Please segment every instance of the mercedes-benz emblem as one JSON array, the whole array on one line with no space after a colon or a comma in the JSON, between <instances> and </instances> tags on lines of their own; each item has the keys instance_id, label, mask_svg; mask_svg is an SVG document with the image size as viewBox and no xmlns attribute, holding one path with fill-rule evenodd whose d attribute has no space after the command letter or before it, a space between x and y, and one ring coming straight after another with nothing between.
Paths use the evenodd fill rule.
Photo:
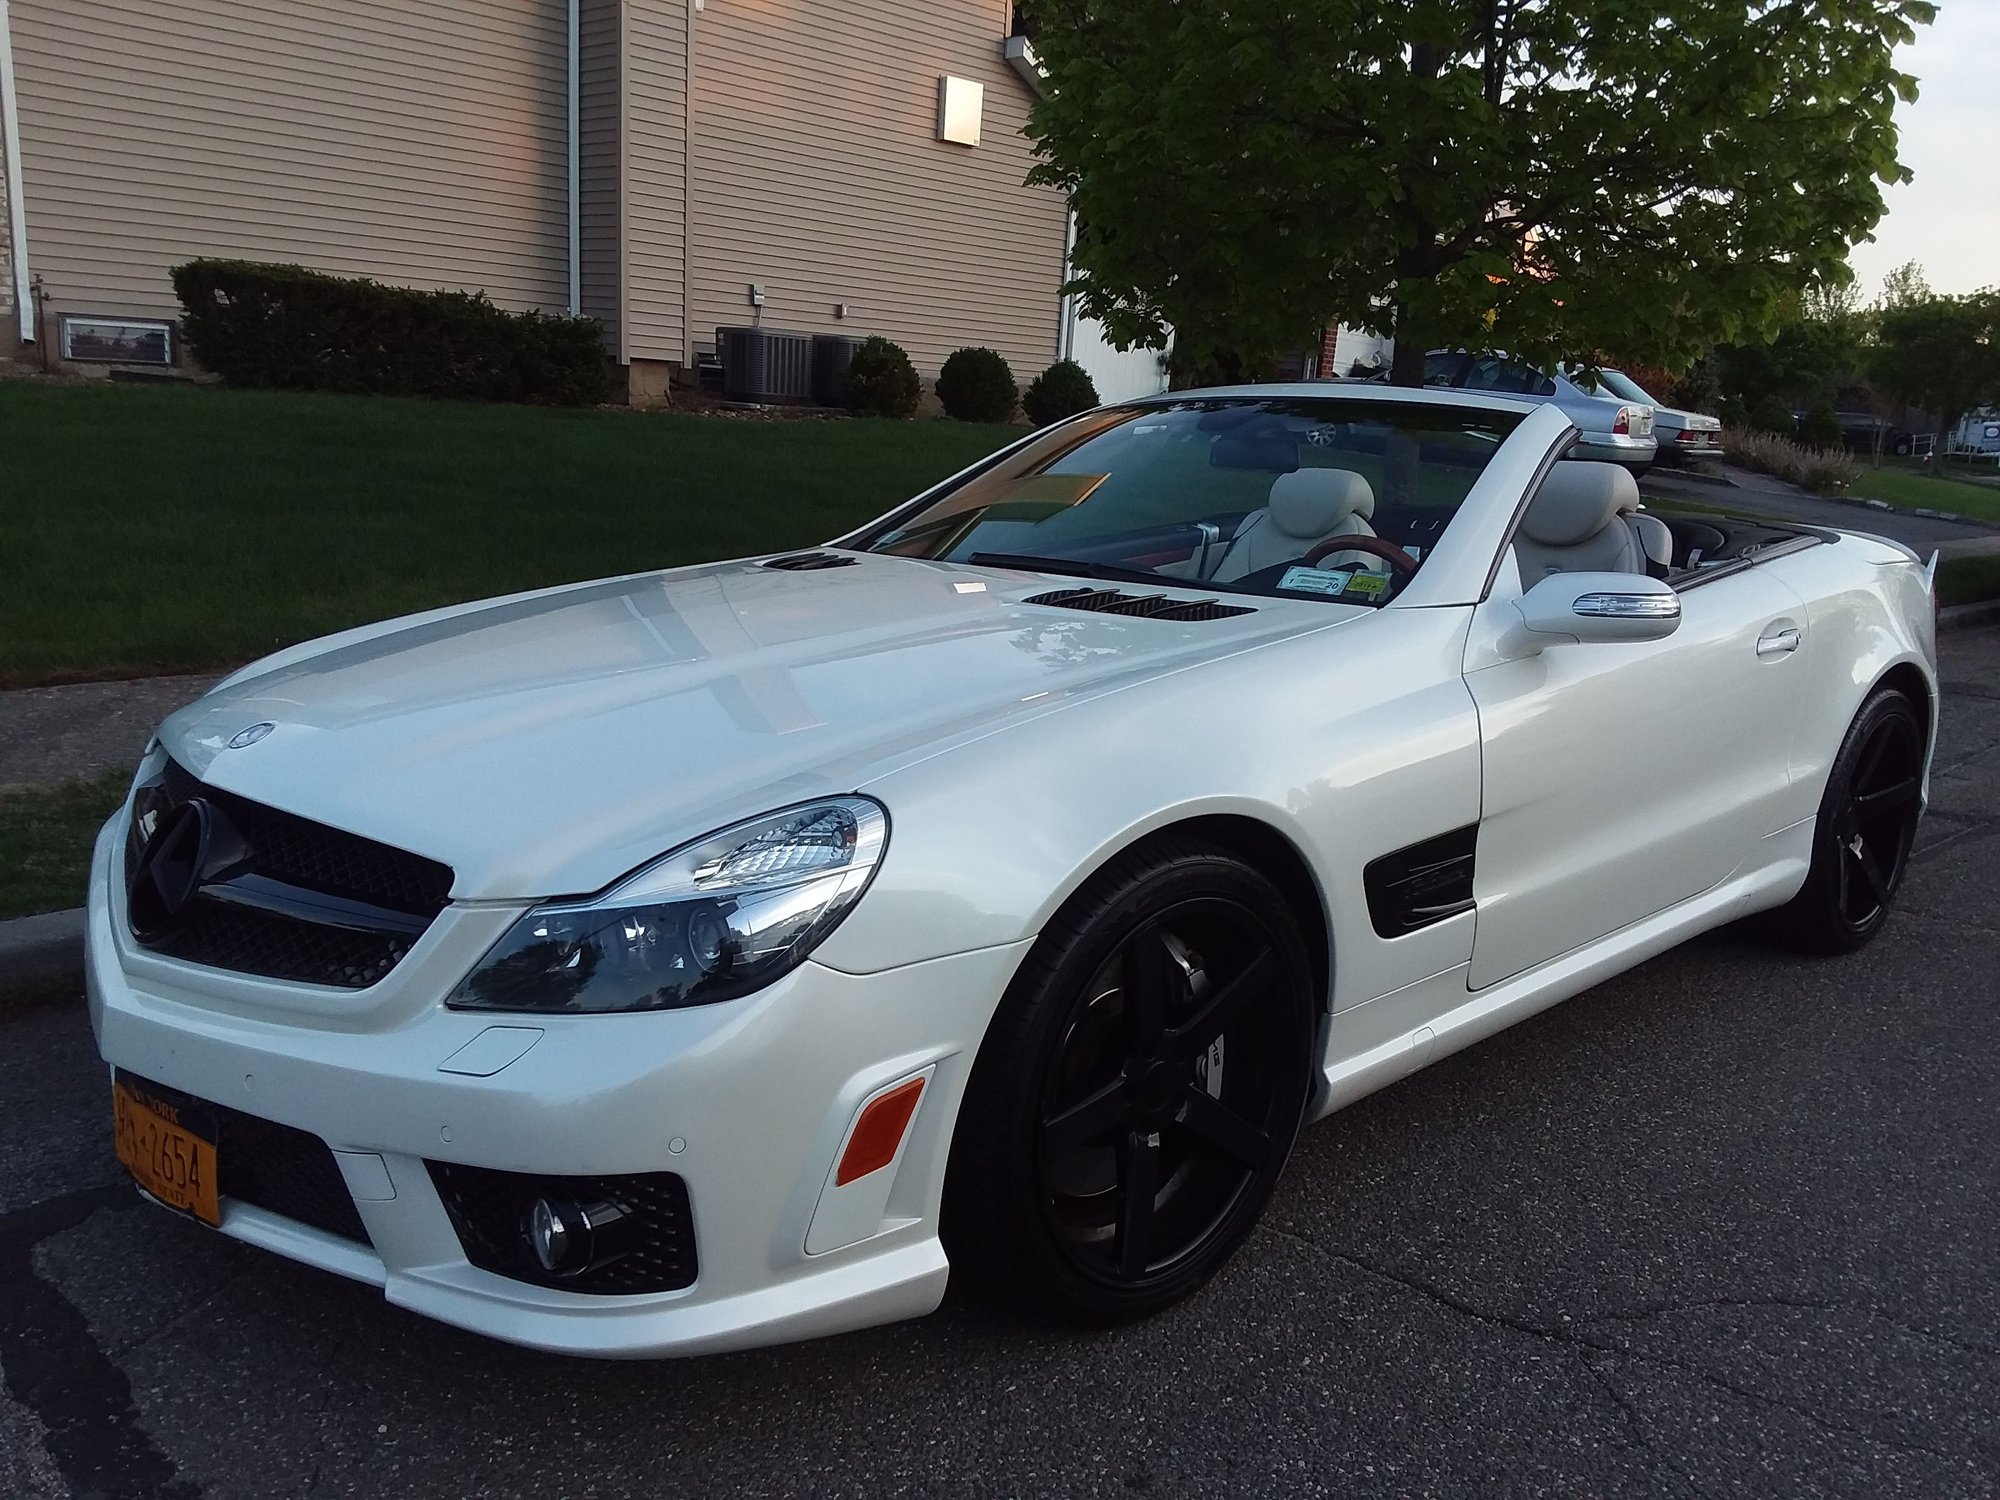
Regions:
<instances>
[{"instance_id":1,"label":"mercedes-benz emblem","mask_svg":"<svg viewBox=\"0 0 2000 1500\"><path fill-rule=\"evenodd\" d=\"M165 816L142 851L127 887L127 915L134 935L147 942L167 935L184 919L204 884L223 877L246 863L249 850L240 832L219 809L203 798L193 798Z\"/></svg>"},{"instance_id":2,"label":"mercedes-benz emblem","mask_svg":"<svg viewBox=\"0 0 2000 1500\"><path fill-rule=\"evenodd\" d=\"M266 721L250 725L236 733L227 743L228 749L241 749L258 743L270 734L276 727L273 722Z\"/></svg>"}]
</instances>

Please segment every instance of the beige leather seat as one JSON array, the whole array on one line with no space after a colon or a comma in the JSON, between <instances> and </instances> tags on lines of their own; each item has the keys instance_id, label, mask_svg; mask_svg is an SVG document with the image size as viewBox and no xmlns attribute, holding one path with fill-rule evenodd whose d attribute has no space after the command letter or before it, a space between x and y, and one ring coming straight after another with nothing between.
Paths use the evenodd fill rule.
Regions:
<instances>
[{"instance_id":1,"label":"beige leather seat","mask_svg":"<svg viewBox=\"0 0 2000 1500\"><path fill-rule=\"evenodd\" d=\"M1636 483L1626 468L1615 463L1566 460L1555 465L1522 518L1513 546L1524 590L1549 574L1586 571L1648 573L1649 541L1637 512L1641 503ZM1644 517L1642 522L1665 529L1654 517Z\"/></svg>"},{"instance_id":2,"label":"beige leather seat","mask_svg":"<svg viewBox=\"0 0 2000 1500\"><path fill-rule=\"evenodd\" d=\"M1375 495L1367 480L1353 471L1333 468L1307 468L1280 475L1272 486L1266 508L1247 515L1208 577L1223 581L1235 580L1277 564L1299 561L1319 542L1338 535L1374 535L1368 521L1375 508ZM1386 566L1370 554L1354 552L1329 555L1318 566L1332 568L1354 562Z\"/></svg>"}]
</instances>

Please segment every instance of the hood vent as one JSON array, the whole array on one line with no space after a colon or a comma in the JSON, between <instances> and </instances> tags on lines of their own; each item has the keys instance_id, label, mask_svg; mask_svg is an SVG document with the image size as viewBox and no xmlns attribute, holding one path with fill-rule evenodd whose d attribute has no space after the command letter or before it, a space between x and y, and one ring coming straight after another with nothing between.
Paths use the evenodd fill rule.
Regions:
<instances>
[{"instance_id":1,"label":"hood vent","mask_svg":"<svg viewBox=\"0 0 2000 1500\"><path fill-rule=\"evenodd\" d=\"M1108 589L1066 588L1031 596L1023 602L1054 607L1178 621L1206 621L1253 613L1249 607L1222 604L1214 600L1185 601L1161 595L1127 594Z\"/></svg>"},{"instance_id":2,"label":"hood vent","mask_svg":"<svg viewBox=\"0 0 2000 1500\"><path fill-rule=\"evenodd\" d=\"M765 568L788 571L815 571L856 565L857 559L821 551L815 551L784 556L767 560L761 565Z\"/></svg>"}]
</instances>

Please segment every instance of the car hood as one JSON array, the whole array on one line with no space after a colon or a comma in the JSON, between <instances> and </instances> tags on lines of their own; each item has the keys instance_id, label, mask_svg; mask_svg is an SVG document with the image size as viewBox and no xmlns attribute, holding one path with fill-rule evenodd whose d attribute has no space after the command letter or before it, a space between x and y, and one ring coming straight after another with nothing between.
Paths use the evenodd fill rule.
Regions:
<instances>
[{"instance_id":1,"label":"car hood","mask_svg":"<svg viewBox=\"0 0 2000 1500\"><path fill-rule=\"evenodd\" d=\"M176 759L211 785L450 864L455 899L525 899L595 891L678 844L746 816L815 796L856 790L894 769L1076 701L1284 637L1366 618L1365 608L1260 598L1251 612L1213 620L1179 621L1086 612L1024 602L1076 581L883 556L843 554L847 564L798 573L747 561L652 573L437 611L296 648L245 669L164 722L159 739ZM1124 585L1123 591L1203 598L1200 592Z\"/></svg>"}]
</instances>

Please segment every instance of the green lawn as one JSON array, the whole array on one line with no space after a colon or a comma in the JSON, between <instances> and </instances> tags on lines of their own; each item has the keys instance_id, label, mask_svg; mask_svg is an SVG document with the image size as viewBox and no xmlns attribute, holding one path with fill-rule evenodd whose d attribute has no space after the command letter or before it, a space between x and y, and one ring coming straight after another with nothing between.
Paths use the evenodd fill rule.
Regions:
<instances>
[{"instance_id":1,"label":"green lawn","mask_svg":"<svg viewBox=\"0 0 2000 1500\"><path fill-rule=\"evenodd\" d=\"M0 919L76 907L83 903L90 853L97 830L121 802L132 778L129 771L119 771L50 788L0 793Z\"/></svg>"},{"instance_id":2,"label":"green lawn","mask_svg":"<svg viewBox=\"0 0 2000 1500\"><path fill-rule=\"evenodd\" d=\"M0 392L0 686L231 665L303 638L424 608L538 586L816 543L860 523L1019 434L1022 429L948 422L774 421L601 410L581 411L215 389L62 385L8 379Z\"/></svg>"},{"instance_id":3,"label":"green lawn","mask_svg":"<svg viewBox=\"0 0 2000 1500\"><path fill-rule=\"evenodd\" d=\"M1946 559L1940 563L1937 581L1939 602L1946 606L2000 598L2000 556L1978 556Z\"/></svg>"},{"instance_id":4,"label":"green lawn","mask_svg":"<svg viewBox=\"0 0 2000 1500\"><path fill-rule=\"evenodd\" d=\"M1879 470L1863 462L1861 476L1849 492L1856 497L1882 500L1901 509L1927 508L1981 519L2000 524L2000 488L1977 483L1948 468L1936 478L1913 466L1886 461Z\"/></svg>"}]
</instances>

